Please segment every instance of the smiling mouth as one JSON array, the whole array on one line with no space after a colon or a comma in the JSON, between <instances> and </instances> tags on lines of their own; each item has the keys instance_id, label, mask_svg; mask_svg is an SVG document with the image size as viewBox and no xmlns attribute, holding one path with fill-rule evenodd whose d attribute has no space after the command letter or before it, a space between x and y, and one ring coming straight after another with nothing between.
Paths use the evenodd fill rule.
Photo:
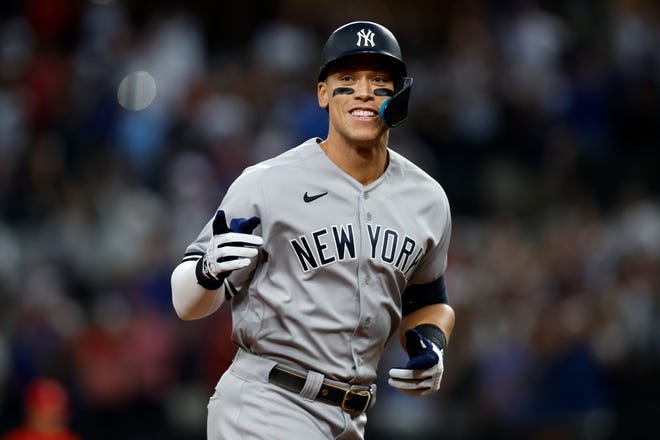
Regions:
<instances>
[{"instance_id":1,"label":"smiling mouth","mask_svg":"<svg viewBox=\"0 0 660 440\"><path fill-rule=\"evenodd\" d=\"M374 117L378 115L375 111L369 110L359 109L357 109L350 112L350 114L354 117L361 119L369 119Z\"/></svg>"}]
</instances>

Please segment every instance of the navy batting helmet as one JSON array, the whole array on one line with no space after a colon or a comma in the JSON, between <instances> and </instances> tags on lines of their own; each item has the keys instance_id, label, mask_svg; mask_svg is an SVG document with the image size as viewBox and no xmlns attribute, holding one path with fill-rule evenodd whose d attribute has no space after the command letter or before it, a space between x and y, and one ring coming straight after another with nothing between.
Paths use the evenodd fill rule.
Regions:
<instances>
[{"instance_id":1,"label":"navy batting helmet","mask_svg":"<svg viewBox=\"0 0 660 440\"><path fill-rule=\"evenodd\" d=\"M377 23L365 21L356 21L344 25L335 30L328 39L323 49L321 59L321 66L318 80L323 81L327 75L328 69L334 62L353 55L364 54L375 54L383 56L390 62L396 74L402 76L407 76L407 69L402 57L399 45L394 35L385 27Z\"/></svg>"}]
</instances>

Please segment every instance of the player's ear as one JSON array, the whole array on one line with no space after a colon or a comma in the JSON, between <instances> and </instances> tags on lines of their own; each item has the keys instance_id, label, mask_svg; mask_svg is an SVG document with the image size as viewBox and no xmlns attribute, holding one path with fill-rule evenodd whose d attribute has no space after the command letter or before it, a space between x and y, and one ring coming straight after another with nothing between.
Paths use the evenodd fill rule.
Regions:
<instances>
[{"instance_id":1,"label":"player's ear","mask_svg":"<svg viewBox=\"0 0 660 440\"><path fill-rule=\"evenodd\" d=\"M318 83L317 90L318 102L320 107L327 109L329 104L329 94L327 84L324 80Z\"/></svg>"}]
</instances>

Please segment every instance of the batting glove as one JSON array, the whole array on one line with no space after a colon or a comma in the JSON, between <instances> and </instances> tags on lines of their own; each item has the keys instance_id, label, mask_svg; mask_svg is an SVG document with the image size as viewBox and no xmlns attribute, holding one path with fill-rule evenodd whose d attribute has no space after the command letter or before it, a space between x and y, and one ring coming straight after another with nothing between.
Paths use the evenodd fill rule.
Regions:
<instances>
[{"instance_id":1,"label":"batting glove","mask_svg":"<svg viewBox=\"0 0 660 440\"><path fill-rule=\"evenodd\" d=\"M257 247L263 244L263 238L252 234L253 230L260 224L260 218L255 216L248 219L240 218L232 219L228 227L224 210L218 210L212 224L213 235L203 257L199 259L196 268L196 275L198 283L203 287L209 290L215 290L221 287L224 280L232 271L247 267L251 261L258 253Z\"/></svg>"},{"instance_id":2,"label":"batting glove","mask_svg":"<svg viewBox=\"0 0 660 440\"><path fill-rule=\"evenodd\" d=\"M389 385L405 393L416 397L430 394L439 390L444 369L443 364L443 359L444 349L439 348L415 329L410 329L405 332L406 348L410 359L406 365L402 368L396 368L388 370L390 377L388 381Z\"/></svg>"}]
</instances>

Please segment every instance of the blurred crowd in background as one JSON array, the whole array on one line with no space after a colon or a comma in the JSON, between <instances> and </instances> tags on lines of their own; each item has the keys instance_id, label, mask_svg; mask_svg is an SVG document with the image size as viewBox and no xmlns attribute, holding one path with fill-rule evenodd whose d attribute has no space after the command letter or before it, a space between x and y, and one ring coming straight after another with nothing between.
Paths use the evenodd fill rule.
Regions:
<instances>
[{"instance_id":1,"label":"blurred crowd in background","mask_svg":"<svg viewBox=\"0 0 660 440\"><path fill-rule=\"evenodd\" d=\"M351 1L187 2L144 0L9 0L0 4L0 434L23 423L25 390L37 378L57 379L68 393L67 424L84 439L205 439L206 403L215 383L233 356L228 308L200 321L180 322L171 306L170 275L188 245L213 214L229 183L247 166L327 132L327 115L316 104L316 80L321 45L335 27L356 19L378 20L397 35L414 82L409 121L391 132L391 147L415 161L444 185L452 207L454 224L447 277L450 301L457 313L456 329L446 355L442 390L432 397L414 400L379 383L378 404L369 412L368 439L493 438L596 439L653 437L660 426L660 4L654 0L575 0ZM156 79L157 97L141 112L124 108L117 103L117 87L127 73L146 70ZM383 371L406 360L398 344L390 344L381 365Z\"/></svg>"}]
</instances>

